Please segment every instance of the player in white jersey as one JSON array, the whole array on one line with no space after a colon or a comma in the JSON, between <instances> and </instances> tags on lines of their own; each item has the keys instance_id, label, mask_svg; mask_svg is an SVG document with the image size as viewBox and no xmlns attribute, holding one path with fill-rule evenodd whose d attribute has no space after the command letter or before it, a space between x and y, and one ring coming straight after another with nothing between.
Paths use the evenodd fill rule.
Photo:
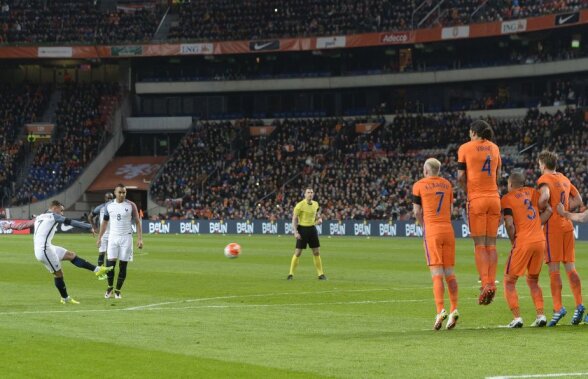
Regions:
<instances>
[{"instance_id":1,"label":"player in white jersey","mask_svg":"<svg viewBox=\"0 0 588 379\"><path fill-rule=\"evenodd\" d=\"M96 207L88 216L89 223L95 226L98 231L103 221L105 209L106 204L113 200L114 196L110 191L105 194L104 200L105 202ZM104 264L105 254L107 250L109 232L107 228L101 240L100 246L98 248L99 253L98 260L98 265L100 266Z\"/></svg>"},{"instance_id":2,"label":"player in white jersey","mask_svg":"<svg viewBox=\"0 0 588 379\"><path fill-rule=\"evenodd\" d=\"M137 246L140 250L143 246L141 220L136 205L132 202L126 199L127 190L123 184L119 184L114 189L115 200L108 203L105 207L104 217L101 225L98 239L96 243L98 247L106 230L110 231L107 249L107 256L106 267L113 268L108 274L108 286L105 294L105 298L111 298L114 289L114 294L116 299L122 298L121 289L126 278L127 268L128 262L133 260L133 250L132 223L135 222L137 233ZM113 287L114 283L114 270L117 260L120 262L116 288Z\"/></svg>"},{"instance_id":3,"label":"player in white jersey","mask_svg":"<svg viewBox=\"0 0 588 379\"><path fill-rule=\"evenodd\" d=\"M77 256L75 252L69 251L62 247L53 245L52 240L56 230L59 224L70 225L74 227L90 230L94 233L94 230L90 224L70 219L63 216L64 207L58 200L53 200L48 211L27 222L18 225L8 224L2 226L6 229L11 228L20 230L28 228L34 225L34 248L36 257L54 276L55 285L60 293L62 304L80 304L69 296L65 284L61 265L61 261L67 260L78 267L87 269L94 272L100 281L106 278L106 273L113 269L102 266L98 267Z\"/></svg>"}]
</instances>

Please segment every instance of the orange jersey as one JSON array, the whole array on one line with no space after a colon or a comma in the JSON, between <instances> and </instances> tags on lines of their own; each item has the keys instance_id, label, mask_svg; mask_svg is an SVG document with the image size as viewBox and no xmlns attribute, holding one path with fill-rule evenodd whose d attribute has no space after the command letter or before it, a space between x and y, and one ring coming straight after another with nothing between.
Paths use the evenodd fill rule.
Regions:
<instances>
[{"instance_id":1,"label":"orange jersey","mask_svg":"<svg viewBox=\"0 0 588 379\"><path fill-rule=\"evenodd\" d=\"M423 211L423 215L426 231L426 235L429 236L445 232L449 230L453 231L451 221L451 206L453 202L453 188L450 182L443 178L435 176L421 179L413 185L413 203L421 205Z\"/></svg>"},{"instance_id":2,"label":"orange jersey","mask_svg":"<svg viewBox=\"0 0 588 379\"><path fill-rule=\"evenodd\" d=\"M555 171L554 173L544 174L537 180L538 188L544 185L548 186L550 193L549 203L554 211L546 224L545 232L550 234L555 233L568 232L573 230L573 225L571 221L559 215L559 213L555 211L558 203L562 203L565 209L569 211L569 198L571 194L573 197L580 196L578 190L574 187L566 176Z\"/></svg>"},{"instance_id":3,"label":"orange jersey","mask_svg":"<svg viewBox=\"0 0 588 379\"><path fill-rule=\"evenodd\" d=\"M461 145L458 151L458 169L466 171L467 195L469 201L478 197L499 197L497 182L497 174L498 170L501 166L501 158L498 146L490 141L484 140L474 140Z\"/></svg>"},{"instance_id":4,"label":"orange jersey","mask_svg":"<svg viewBox=\"0 0 588 379\"><path fill-rule=\"evenodd\" d=\"M538 206L539 192L533 188L527 187L521 187L510 192L501 199L501 204L502 210L505 216L511 215L514 221L515 231L517 245L543 241L545 240L542 228Z\"/></svg>"}]
</instances>

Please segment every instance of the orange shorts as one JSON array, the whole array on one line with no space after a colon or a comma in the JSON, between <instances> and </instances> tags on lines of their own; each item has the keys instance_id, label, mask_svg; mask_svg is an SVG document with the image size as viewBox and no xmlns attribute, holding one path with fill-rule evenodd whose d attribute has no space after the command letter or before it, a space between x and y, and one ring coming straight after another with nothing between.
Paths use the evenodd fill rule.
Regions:
<instances>
[{"instance_id":1,"label":"orange shorts","mask_svg":"<svg viewBox=\"0 0 588 379\"><path fill-rule=\"evenodd\" d=\"M454 231L442 233L431 236L425 236L424 241L425 256L428 266L441 266L446 267L455 265L455 240Z\"/></svg>"},{"instance_id":2,"label":"orange shorts","mask_svg":"<svg viewBox=\"0 0 588 379\"><path fill-rule=\"evenodd\" d=\"M573 231L568 231L570 232L550 233L546 234L547 245L545 253L545 259L546 263L555 262L562 262L566 263L571 262L575 262L575 243Z\"/></svg>"},{"instance_id":3,"label":"orange shorts","mask_svg":"<svg viewBox=\"0 0 588 379\"><path fill-rule=\"evenodd\" d=\"M481 197L470 200L468 203L468 217L470 233L472 237L484 236L497 237L498 229L500 223L501 213L501 207L500 198L496 197Z\"/></svg>"},{"instance_id":4,"label":"orange shorts","mask_svg":"<svg viewBox=\"0 0 588 379\"><path fill-rule=\"evenodd\" d=\"M505 270L505 274L511 275L519 277L524 275L526 270L529 275L539 275L541 271L543 261L543 257L546 247L545 242L543 241L536 242L515 244L512 249L506 264Z\"/></svg>"}]
</instances>

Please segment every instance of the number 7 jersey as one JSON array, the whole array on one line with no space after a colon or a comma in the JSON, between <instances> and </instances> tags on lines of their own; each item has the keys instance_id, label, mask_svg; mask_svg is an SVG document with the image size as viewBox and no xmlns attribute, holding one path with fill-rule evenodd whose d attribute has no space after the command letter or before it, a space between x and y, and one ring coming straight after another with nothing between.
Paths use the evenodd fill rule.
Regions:
<instances>
[{"instance_id":1,"label":"number 7 jersey","mask_svg":"<svg viewBox=\"0 0 588 379\"><path fill-rule=\"evenodd\" d=\"M502 166L499 148L493 142L485 140L474 140L461 145L458 151L458 169L466 171L467 187L467 191L468 201L480 197L499 197L497 182L497 176L498 168Z\"/></svg>"},{"instance_id":2,"label":"number 7 jersey","mask_svg":"<svg viewBox=\"0 0 588 379\"><path fill-rule=\"evenodd\" d=\"M451 221L451 207L453 203L453 189L451 183L447 180L441 177L434 176L421 179L413 185L413 203L421 205L423 211L423 215L427 236L434 235L445 232L453 232Z\"/></svg>"}]
</instances>

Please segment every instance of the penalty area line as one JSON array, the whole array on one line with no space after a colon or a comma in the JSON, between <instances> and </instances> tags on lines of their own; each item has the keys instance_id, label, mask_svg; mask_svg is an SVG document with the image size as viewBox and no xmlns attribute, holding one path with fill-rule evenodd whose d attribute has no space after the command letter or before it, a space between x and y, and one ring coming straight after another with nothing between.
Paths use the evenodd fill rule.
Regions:
<instances>
[{"instance_id":1,"label":"penalty area line","mask_svg":"<svg viewBox=\"0 0 588 379\"><path fill-rule=\"evenodd\" d=\"M588 376L588 372L575 372L573 373L562 373L540 374L533 374L513 375L495 376L487 377L484 379L517 379L522 378L546 378L567 377L571 377Z\"/></svg>"}]
</instances>

